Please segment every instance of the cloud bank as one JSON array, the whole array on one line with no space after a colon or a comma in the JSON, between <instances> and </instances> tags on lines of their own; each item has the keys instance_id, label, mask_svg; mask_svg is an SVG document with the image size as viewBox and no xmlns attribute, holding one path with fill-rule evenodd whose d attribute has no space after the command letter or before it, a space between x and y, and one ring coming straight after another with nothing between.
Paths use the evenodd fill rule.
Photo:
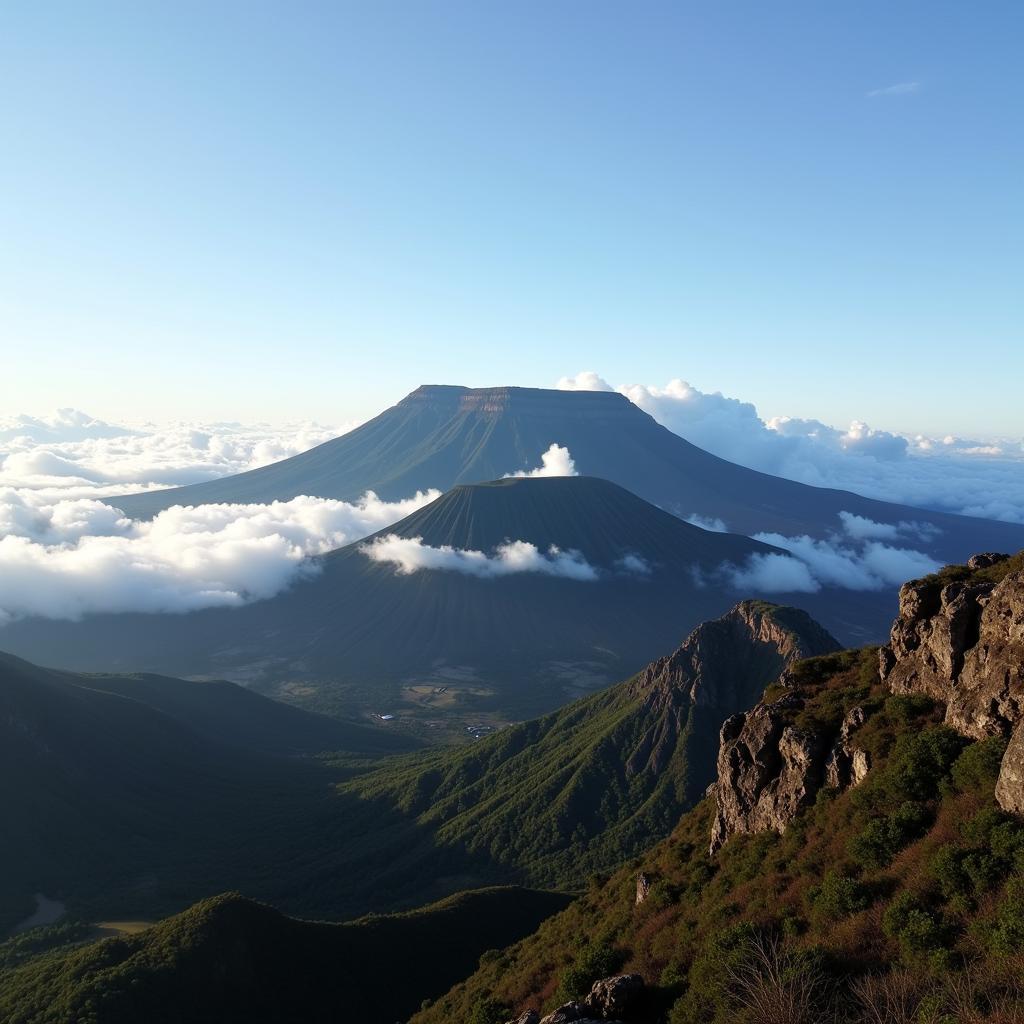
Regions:
<instances>
[{"instance_id":1,"label":"cloud bank","mask_svg":"<svg viewBox=\"0 0 1024 1024\"><path fill-rule=\"evenodd\" d=\"M309 558L387 527L440 495L437 491L418 493L406 501L384 502L371 493L354 503L305 496L269 504L220 504L194 508L172 507L146 523L128 519L116 508L99 500L82 498L50 502L30 491L0 490L0 621L26 616L72 619L99 612L184 612L212 606L236 606L273 596L300 576L317 570Z\"/></svg>"},{"instance_id":2,"label":"cloud bank","mask_svg":"<svg viewBox=\"0 0 1024 1024\"><path fill-rule=\"evenodd\" d=\"M65 409L45 418L22 416L0 418L0 486L30 490L50 499L86 497L102 498L125 493L195 483L253 469L299 453L332 438L352 427L335 428L307 422L274 427L266 424L244 425L236 423L180 423L158 426L151 424L119 425L97 420L78 410Z\"/></svg>"},{"instance_id":3,"label":"cloud bank","mask_svg":"<svg viewBox=\"0 0 1024 1024\"><path fill-rule=\"evenodd\" d=\"M482 578L492 578L524 573L537 573L582 581L592 581L598 578L598 571L577 551L564 551L552 545L544 554L532 543L520 540L506 542L496 548L492 556L475 549L460 549L446 545L438 547L424 544L421 537L406 538L392 534L363 545L361 550L370 560L394 565L399 575L410 575L423 570L438 570L453 571Z\"/></svg>"},{"instance_id":4,"label":"cloud bank","mask_svg":"<svg viewBox=\"0 0 1024 1024\"><path fill-rule=\"evenodd\" d=\"M862 591L882 590L939 570L940 564L923 552L912 548L895 546L884 542L908 535L921 535L920 524L905 522L898 524L884 524L842 511L839 515L842 533L835 533L825 540L817 540L805 535L789 537L776 533L757 533L754 539L789 552L785 555L772 553L752 555L743 566L723 566L723 573L735 589L765 592L815 592L825 586Z\"/></svg>"},{"instance_id":5,"label":"cloud bank","mask_svg":"<svg viewBox=\"0 0 1024 1024\"><path fill-rule=\"evenodd\" d=\"M505 478L529 478L578 476L574 461L571 456L568 448L560 446L556 443L552 443L548 449L541 456L541 466L530 470L505 474Z\"/></svg>"},{"instance_id":6,"label":"cloud bank","mask_svg":"<svg viewBox=\"0 0 1024 1024\"><path fill-rule=\"evenodd\" d=\"M556 387L569 390L618 390L664 426L702 448L741 465L811 485L850 490L869 497L949 512L1024 523L1024 439L989 443L949 435L941 438L903 435L875 428L856 420L845 431L817 420L783 416L762 420L754 405L716 393L704 393L678 377L663 387L636 384L615 388L591 370L559 380Z\"/></svg>"}]
</instances>

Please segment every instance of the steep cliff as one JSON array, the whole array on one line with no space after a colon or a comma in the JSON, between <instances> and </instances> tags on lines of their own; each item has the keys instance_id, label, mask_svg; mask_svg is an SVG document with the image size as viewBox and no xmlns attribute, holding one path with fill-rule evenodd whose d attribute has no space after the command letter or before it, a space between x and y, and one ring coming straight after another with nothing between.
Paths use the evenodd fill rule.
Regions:
<instances>
[{"instance_id":1,"label":"steep cliff","mask_svg":"<svg viewBox=\"0 0 1024 1024\"><path fill-rule=\"evenodd\" d=\"M989 553L973 557L966 566L950 566L939 574L906 583L900 590L899 614L892 627L890 643L880 649L880 673L889 690L898 694L923 694L945 705L945 722L962 734L977 740L997 735L1010 739L996 793L1003 808L1024 811L1024 652L1024 552L1013 557Z\"/></svg>"},{"instance_id":2,"label":"steep cliff","mask_svg":"<svg viewBox=\"0 0 1024 1024\"><path fill-rule=\"evenodd\" d=\"M898 696L927 698L940 706L945 723L968 739L1008 738L995 793L1002 809L1024 814L1024 555L977 554L965 566L951 566L930 577L909 582L901 588L899 613L893 624L889 643L878 651L878 675L888 692ZM812 804L823 787L842 790L861 782L870 768L871 756L855 737L868 715L863 706L848 706L841 723L824 724L808 713L808 701L815 698L800 679L814 674L813 662L789 669L779 680L785 693L726 720L721 731L714 792L716 807L710 849L714 854L732 835L773 831L781 833L800 811ZM861 665L865 680L874 673L865 659Z\"/></svg>"},{"instance_id":3,"label":"steep cliff","mask_svg":"<svg viewBox=\"0 0 1024 1024\"><path fill-rule=\"evenodd\" d=\"M759 702L750 711L731 716L721 727L716 781L712 788L716 811L711 831L710 854L714 854L734 835L773 831L781 834L799 813L812 804L823 786L843 790L862 781L870 765L870 754L857 745L856 732L866 719L864 706L855 705L837 715L834 709L823 717L817 706L821 699L814 685L816 679L846 670L867 683L872 653L844 652L840 655L809 660L783 676L784 696ZM856 689L848 692L847 703L860 695Z\"/></svg>"}]
</instances>

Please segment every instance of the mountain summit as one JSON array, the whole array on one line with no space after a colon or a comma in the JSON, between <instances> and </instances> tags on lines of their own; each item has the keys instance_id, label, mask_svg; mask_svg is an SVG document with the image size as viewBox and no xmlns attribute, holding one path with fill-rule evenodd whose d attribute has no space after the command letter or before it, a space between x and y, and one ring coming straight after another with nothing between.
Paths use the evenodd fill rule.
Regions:
<instances>
[{"instance_id":1,"label":"mountain summit","mask_svg":"<svg viewBox=\"0 0 1024 1024\"><path fill-rule=\"evenodd\" d=\"M1024 546L1024 527L923 510L867 499L849 492L812 487L738 466L706 452L665 428L619 393L504 387L473 389L443 384L420 387L366 424L297 456L243 474L174 489L118 498L115 503L132 517L147 518L174 504L247 503L286 500L302 494L353 501L370 489L386 500L395 500L429 488L448 489L456 485L490 480L534 466L553 442L568 448L580 473L610 480L652 503L685 518L694 515L723 522L732 531L748 535L765 531L822 538L840 527L839 512L848 512L886 525L910 521L930 527L930 536L919 544L940 561L960 561L979 549L1014 550Z\"/></svg>"}]
</instances>

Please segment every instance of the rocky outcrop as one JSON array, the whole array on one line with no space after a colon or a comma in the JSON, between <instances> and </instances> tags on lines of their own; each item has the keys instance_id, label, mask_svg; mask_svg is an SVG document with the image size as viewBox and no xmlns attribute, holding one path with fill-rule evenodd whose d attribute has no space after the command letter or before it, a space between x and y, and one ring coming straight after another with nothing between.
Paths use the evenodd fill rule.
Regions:
<instances>
[{"instance_id":1,"label":"rocky outcrop","mask_svg":"<svg viewBox=\"0 0 1024 1024\"><path fill-rule=\"evenodd\" d=\"M856 785L864 779L870 769L870 757L868 753L854 745L851 740L852 733L864 723L866 715L863 708L858 706L851 709L845 716L838 736L825 764L825 785L830 788L845 789Z\"/></svg>"},{"instance_id":2,"label":"rocky outcrop","mask_svg":"<svg viewBox=\"0 0 1024 1024\"><path fill-rule=\"evenodd\" d=\"M634 747L627 762L627 775L645 771L661 772L679 743L685 741L685 728L692 713L698 717L701 729L710 729L710 737L715 737L722 719L750 706L785 669L798 660L839 650L841 645L804 611L760 601L743 601L721 617L698 625L675 652L648 665L629 685L629 696L641 698L653 724ZM693 759L691 782L698 795L711 780L710 774L699 775L699 759Z\"/></svg>"},{"instance_id":3,"label":"rocky outcrop","mask_svg":"<svg viewBox=\"0 0 1024 1024\"><path fill-rule=\"evenodd\" d=\"M899 614L892 627L889 644L880 649L880 674L891 691L898 694L924 694L945 705L945 723L975 740L993 736L1013 737L1005 754L997 795L1006 809L1020 809L1020 778L1024 770L1024 741L1018 737L1019 725L1024 719L1024 572L1015 570L996 583L977 572L948 582L934 577L908 583L901 588ZM984 570L1000 564L1008 557L988 553L971 558L969 568Z\"/></svg>"},{"instance_id":4,"label":"rocky outcrop","mask_svg":"<svg viewBox=\"0 0 1024 1024\"><path fill-rule=\"evenodd\" d=\"M528 1010L506 1024L628 1024L639 1021L643 1013L646 993L644 979L636 973L609 977L595 982L588 995L581 1000L569 1002L542 1018L533 1010Z\"/></svg>"},{"instance_id":5,"label":"rocky outcrop","mask_svg":"<svg viewBox=\"0 0 1024 1024\"><path fill-rule=\"evenodd\" d=\"M641 905L646 899L650 891L651 883L649 876L643 872L639 872L637 879L635 905Z\"/></svg>"},{"instance_id":6,"label":"rocky outcrop","mask_svg":"<svg viewBox=\"0 0 1024 1024\"><path fill-rule=\"evenodd\" d=\"M899 614L892 628L889 644L880 650L880 673L892 693L921 693L945 704L947 723L972 739L1009 734L1024 715L1024 573L1015 571L997 583L969 578L947 583L931 578L907 583L901 588Z\"/></svg>"},{"instance_id":7,"label":"rocky outcrop","mask_svg":"<svg viewBox=\"0 0 1024 1024\"><path fill-rule=\"evenodd\" d=\"M782 832L799 811L811 803L822 785L828 745L820 736L800 730L790 723L793 713L800 709L802 702L795 694L788 694L778 701L758 704L752 711L731 717L722 725L718 763L718 780L715 787L716 815L712 830L710 853L714 853L733 835L770 831Z\"/></svg>"},{"instance_id":8,"label":"rocky outcrop","mask_svg":"<svg viewBox=\"0 0 1024 1024\"><path fill-rule=\"evenodd\" d=\"M1018 814L1024 814L1024 721L1015 729L1003 758L995 791L996 799L1004 810Z\"/></svg>"}]
</instances>

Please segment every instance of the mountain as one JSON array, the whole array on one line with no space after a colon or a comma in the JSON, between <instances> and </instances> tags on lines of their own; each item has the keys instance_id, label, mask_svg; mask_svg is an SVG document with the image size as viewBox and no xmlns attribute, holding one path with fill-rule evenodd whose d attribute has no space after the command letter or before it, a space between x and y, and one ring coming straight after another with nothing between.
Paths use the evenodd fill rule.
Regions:
<instances>
[{"instance_id":1,"label":"mountain","mask_svg":"<svg viewBox=\"0 0 1024 1024\"><path fill-rule=\"evenodd\" d=\"M813 487L747 469L711 455L663 427L620 394L505 387L478 389L449 386L423 386L361 427L299 455L250 472L180 488L118 498L115 503L131 516L148 518L170 505L285 500L304 494L354 501L369 489L388 501L407 497L421 490L485 481L537 465L541 454L553 443L568 447L580 472L615 482L643 499L679 515L722 520L731 531L747 535L765 531L822 538L840 527L839 513L845 511L892 527L904 521L928 524L930 536L914 538L914 544L942 563L962 561L977 550L1017 550L1024 545L1023 526L922 510L864 498L849 492Z\"/></svg>"},{"instance_id":2,"label":"mountain","mask_svg":"<svg viewBox=\"0 0 1024 1024\"><path fill-rule=\"evenodd\" d=\"M747 706L787 665L802 657L835 649L837 643L802 611L746 601L718 619L698 626L677 650L621 685L471 744L392 756L408 744L399 736L310 715L227 684L144 677L91 676L47 670L4 656L0 661L0 792L11 836L0 852L0 930L28 916L33 892L67 904L70 914L135 918L173 911L210 892L233 885L293 912L345 917L372 909L399 909L463 889L507 883L576 888L580 868L607 869L664 835L707 786L714 764L714 739L722 719ZM348 754L303 758L330 745Z\"/></svg>"},{"instance_id":3,"label":"mountain","mask_svg":"<svg viewBox=\"0 0 1024 1024\"><path fill-rule=\"evenodd\" d=\"M722 729L717 781L710 795L680 820L670 836L609 876L592 878L586 894L527 938L488 959L468 978L414 1016L410 1024L439 1024L454 1020L534 1020L562 1005L560 1020L579 1020L577 1001L605 976L636 973L647 1000L644 1013L625 1018L636 1024L725 1024L730 1021L969 1021L996 1024L1019 1019L1024 1009L1020 953L1024 932L1024 819L999 808L996 797L1008 753L1005 735L965 736L943 723L946 709L918 691L894 693L879 677L877 649L831 654L799 663L753 709L726 722ZM1020 571L1002 594L1024 589ZM900 616L893 637L914 623Z\"/></svg>"},{"instance_id":4,"label":"mountain","mask_svg":"<svg viewBox=\"0 0 1024 1024\"><path fill-rule=\"evenodd\" d=\"M488 575L435 567L401 575L394 564L370 559L362 542L332 552L314 562L318 571L271 599L237 609L214 609L179 615L94 615L78 623L25 620L4 627L3 644L22 656L78 667L121 671L145 668L181 675L214 675L242 680L276 696L299 698L325 709L356 705L425 723L458 713L471 725L485 715L522 718L545 712L584 692L627 677L663 651L672 649L697 622L719 615L735 603L736 591L722 567L776 550L745 537L700 530L604 480L582 477L503 480L457 487L368 541L394 536L434 548L471 549L491 555L509 539L531 542L541 555L553 547L578 553L567 574L535 571ZM812 595L816 616L839 635L881 635L892 613L875 595L834 590ZM416 702L442 686L449 711ZM593 578L576 579L581 558Z\"/></svg>"},{"instance_id":5,"label":"mountain","mask_svg":"<svg viewBox=\"0 0 1024 1024\"><path fill-rule=\"evenodd\" d=\"M341 925L291 919L269 907L230 893L206 900L137 934L46 951L46 932L31 942L0 944L0 1018L7 1024L66 1024L69 1020L91 1024L180 1024L287 1024L291 1022L352 1021L361 1024L391 1024L418 1009L423 999L442 994L453 982L473 969L484 952L507 945L533 931L542 920L566 906L571 896L509 888L468 892L410 913L369 917Z\"/></svg>"},{"instance_id":6,"label":"mountain","mask_svg":"<svg viewBox=\"0 0 1024 1024\"><path fill-rule=\"evenodd\" d=\"M655 661L630 680L536 720L511 727L467 747L395 758L344 785L345 790L392 812L399 810L414 821L421 836L419 854L411 853L406 836L392 849L380 848L379 861L393 865L376 884L400 887L410 861L421 875L425 865L437 864L435 873L451 871L458 852L468 864L525 884L573 888L584 874L609 869L667 834L682 813L700 798L714 777L718 733L724 720L754 703L767 685L798 660L838 650L837 642L801 610L758 602L743 602L721 617L697 626L676 651Z\"/></svg>"},{"instance_id":7,"label":"mountain","mask_svg":"<svg viewBox=\"0 0 1024 1024\"><path fill-rule=\"evenodd\" d=\"M7 655L0 655L0 805L4 813L5 839L0 848L0 933L31 913L33 892L72 905L81 913L94 906L109 916L122 912L132 917L176 909L203 893L241 883L251 892L302 908L302 881L328 863L346 836L345 813L329 784L341 776L307 755L326 749L343 749L364 759L410 749L401 736L308 713L267 699L229 683L200 683L150 676L132 678L76 674L43 669ZM304 860L296 857L295 841L308 847Z\"/></svg>"}]
</instances>

